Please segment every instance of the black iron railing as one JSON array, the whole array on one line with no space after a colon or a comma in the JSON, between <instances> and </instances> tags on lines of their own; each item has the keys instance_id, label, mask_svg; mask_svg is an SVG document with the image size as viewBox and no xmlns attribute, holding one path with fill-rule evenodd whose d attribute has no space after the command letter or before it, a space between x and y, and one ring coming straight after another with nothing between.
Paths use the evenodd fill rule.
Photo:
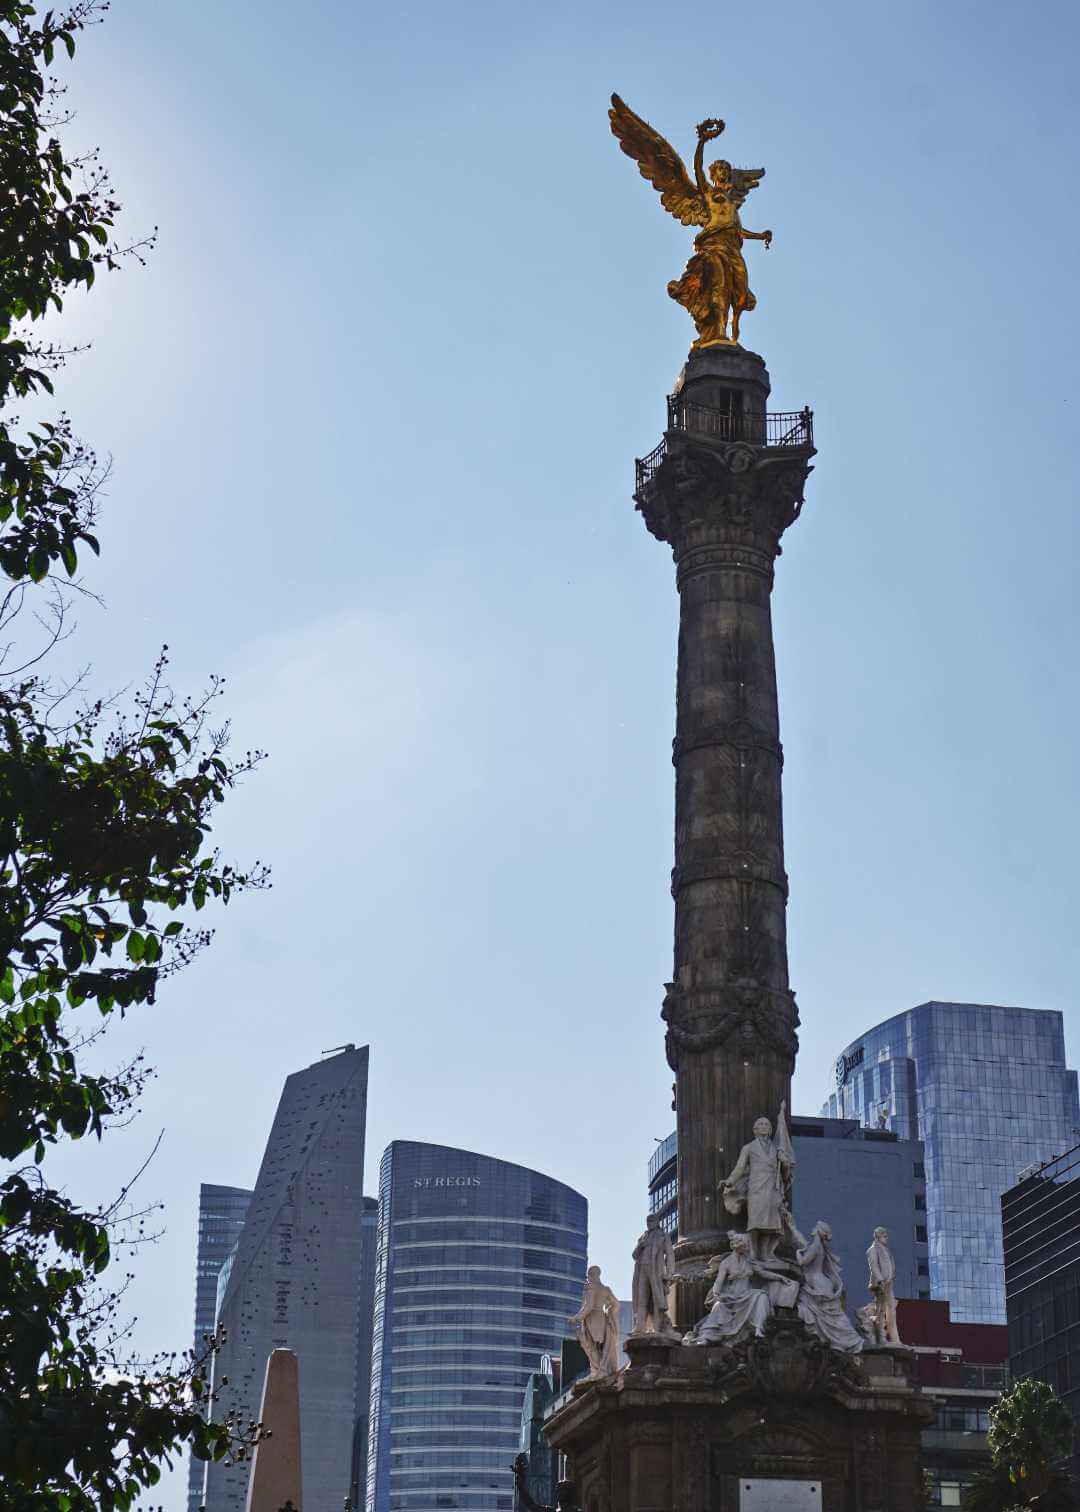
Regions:
<instances>
[{"instance_id":1,"label":"black iron railing","mask_svg":"<svg viewBox=\"0 0 1080 1512\"><path fill-rule=\"evenodd\" d=\"M670 395L667 400L668 430L701 435L717 440L777 448L807 448L813 446L813 414L809 408L796 412L748 414L734 413L688 402L679 395ZM646 487L664 460L666 449L666 438L646 457L636 461L636 491Z\"/></svg>"},{"instance_id":2,"label":"black iron railing","mask_svg":"<svg viewBox=\"0 0 1080 1512\"><path fill-rule=\"evenodd\" d=\"M635 460L636 478L636 491L639 491L649 483L663 461L666 451L666 439L662 439L647 457Z\"/></svg>"},{"instance_id":3,"label":"black iron railing","mask_svg":"<svg viewBox=\"0 0 1080 1512\"><path fill-rule=\"evenodd\" d=\"M799 412L746 414L731 412L689 402L680 395L670 395L667 401L668 429L699 433L730 441L744 441L753 445L802 447L813 445L813 416L809 408Z\"/></svg>"}]
</instances>

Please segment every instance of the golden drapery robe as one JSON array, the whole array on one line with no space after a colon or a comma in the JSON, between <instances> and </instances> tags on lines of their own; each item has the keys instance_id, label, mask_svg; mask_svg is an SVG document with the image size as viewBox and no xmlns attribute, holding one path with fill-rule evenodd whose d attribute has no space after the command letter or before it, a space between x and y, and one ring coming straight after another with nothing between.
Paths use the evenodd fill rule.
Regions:
<instances>
[{"instance_id":1,"label":"golden drapery robe","mask_svg":"<svg viewBox=\"0 0 1080 1512\"><path fill-rule=\"evenodd\" d=\"M723 330L729 309L750 310L756 306L756 300L749 288L746 264L742 251L743 238L737 225L704 229L695 239L694 251L681 277L668 283L668 294L688 310L698 329L700 342L724 339Z\"/></svg>"}]
</instances>

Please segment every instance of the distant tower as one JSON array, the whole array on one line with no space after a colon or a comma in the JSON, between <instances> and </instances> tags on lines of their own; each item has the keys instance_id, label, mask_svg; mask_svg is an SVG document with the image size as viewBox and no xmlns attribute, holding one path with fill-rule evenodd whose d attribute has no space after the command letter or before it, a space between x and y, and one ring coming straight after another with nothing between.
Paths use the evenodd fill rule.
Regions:
<instances>
[{"instance_id":1,"label":"distant tower","mask_svg":"<svg viewBox=\"0 0 1080 1512\"><path fill-rule=\"evenodd\" d=\"M378 1199L364 1197L362 1259L358 1305L356 1372L356 1416L353 1440L351 1480L349 1493L352 1507L357 1512L362 1508L366 1492L366 1483L373 1332L374 1285L378 1234Z\"/></svg>"},{"instance_id":2,"label":"distant tower","mask_svg":"<svg viewBox=\"0 0 1080 1512\"><path fill-rule=\"evenodd\" d=\"M675 741L674 970L663 1005L668 1060L675 1073L679 1168L677 1257L683 1275L696 1275L736 1221L724 1209L718 1190L759 1115L775 1119L781 1102L789 1103L798 1016L788 977L779 723L770 598L782 533L799 515L813 451L811 413L767 414L770 381L762 358L741 348L713 347L692 352L668 405L668 427L662 443L637 468L635 500L651 533L672 546L680 604ZM676 1298L677 1321L688 1326L701 1314L702 1287L688 1281Z\"/></svg>"},{"instance_id":3,"label":"distant tower","mask_svg":"<svg viewBox=\"0 0 1080 1512\"><path fill-rule=\"evenodd\" d=\"M999 1199L1027 1167L1047 1161L1074 1143L1080 1130L1077 1072L1066 1066L1062 1013L1055 1011L991 1005L929 1001L879 1023L844 1048L836 1062L836 1087L821 1112L872 1126L884 1115L890 1128L906 1139L921 1139L925 1147L925 1209L915 1216L929 1240L929 1279L933 1299L949 1301L953 1323L1006 1323L1003 1241Z\"/></svg>"},{"instance_id":4,"label":"distant tower","mask_svg":"<svg viewBox=\"0 0 1080 1512\"><path fill-rule=\"evenodd\" d=\"M268 1357L276 1347L294 1351L299 1363L304 1512L339 1512L350 1488L357 1391L357 1334L362 1288L364 1216L363 1178L368 1068L367 1047L327 1057L286 1079L247 1215L221 1299L219 1321L226 1328L227 1342L215 1362L214 1382L229 1378L216 1410L237 1409L245 1419L257 1418ZM206 1468L207 1512L243 1512L250 1465L217 1463Z\"/></svg>"},{"instance_id":5,"label":"distant tower","mask_svg":"<svg viewBox=\"0 0 1080 1512\"><path fill-rule=\"evenodd\" d=\"M239 1238L253 1193L247 1189L202 1183L199 1192L198 1231L196 1265L196 1288L193 1348L198 1356L205 1348L205 1339L215 1328L217 1287L220 1272ZM202 1505L206 1462L191 1455L189 1461L188 1512L195 1512Z\"/></svg>"}]
</instances>

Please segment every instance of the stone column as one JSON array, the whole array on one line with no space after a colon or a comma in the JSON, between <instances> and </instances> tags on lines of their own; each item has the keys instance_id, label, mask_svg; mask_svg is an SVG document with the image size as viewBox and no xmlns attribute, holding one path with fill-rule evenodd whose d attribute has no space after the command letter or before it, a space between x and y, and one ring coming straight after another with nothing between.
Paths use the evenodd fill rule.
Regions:
<instances>
[{"instance_id":1,"label":"stone column","mask_svg":"<svg viewBox=\"0 0 1080 1512\"><path fill-rule=\"evenodd\" d=\"M277 1348L268 1356L260 1416L260 1422L270 1433L255 1446L244 1512L279 1512L289 1502L296 1512L302 1512L301 1452L298 1362L296 1354L289 1349Z\"/></svg>"},{"instance_id":2,"label":"stone column","mask_svg":"<svg viewBox=\"0 0 1080 1512\"><path fill-rule=\"evenodd\" d=\"M741 1221L726 1213L718 1189L762 1113L774 1121L781 1103L787 1102L797 1042L797 1011L788 978L779 727L770 599L781 534L799 513L812 450L809 422L775 425L766 416L769 377L761 358L740 349L718 347L691 354L673 400L664 442L639 468L636 502L651 533L672 546L680 601L676 734L672 753L676 776L674 972L663 1006L669 1063L675 1073L679 1160L678 1290L675 1321L686 1327L700 1315L702 1262L725 1245L724 1233Z\"/></svg>"}]
</instances>

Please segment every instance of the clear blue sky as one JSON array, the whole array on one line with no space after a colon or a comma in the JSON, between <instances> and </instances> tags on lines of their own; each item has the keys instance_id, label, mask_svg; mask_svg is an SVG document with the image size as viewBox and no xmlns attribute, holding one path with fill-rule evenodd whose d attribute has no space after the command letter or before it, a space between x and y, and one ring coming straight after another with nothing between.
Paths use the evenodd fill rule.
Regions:
<instances>
[{"instance_id":1,"label":"clear blue sky","mask_svg":"<svg viewBox=\"0 0 1080 1512\"><path fill-rule=\"evenodd\" d=\"M664 290L690 243L609 136L605 108L612 88L689 154L696 120L722 114L726 156L768 170L744 217L776 241L748 248L758 303L743 336L770 364L775 409L815 408L819 451L803 517L787 538L774 594L785 768L791 971L805 1021L794 1108L818 1110L837 1050L865 1026L931 996L1063 1009L1076 1065L1077 472L1076 7L806 3L670 8L643 1L461 5L118 0L75 64L71 141L101 144L136 232L161 225L153 259L70 306L65 334L94 344L64 378L62 395L81 432L115 457L98 578L109 608L84 612L80 646L104 688L136 682L168 640L180 685L225 672L238 746L266 745L273 758L230 805L219 832L229 851L274 863L275 890L229 907L213 951L120 1029L112 1049L145 1044L159 1071L138 1123L63 1171L103 1191L126 1176L163 1126L166 1140L143 1185L167 1202L165 1238L139 1259L132 1299L144 1344L187 1345L193 1295L194 1218L198 1181L251 1182L284 1075L347 1040L372 1044L368 1182L391 1137L454 1143L541 1167L590 1195L594 1256L625 1295L652 1140L672 1126L658 1007L670 965L673 681L677 608L670 559L632 509L633 457L652 448L693 329Z\"/></svg>"}]
</instances>

